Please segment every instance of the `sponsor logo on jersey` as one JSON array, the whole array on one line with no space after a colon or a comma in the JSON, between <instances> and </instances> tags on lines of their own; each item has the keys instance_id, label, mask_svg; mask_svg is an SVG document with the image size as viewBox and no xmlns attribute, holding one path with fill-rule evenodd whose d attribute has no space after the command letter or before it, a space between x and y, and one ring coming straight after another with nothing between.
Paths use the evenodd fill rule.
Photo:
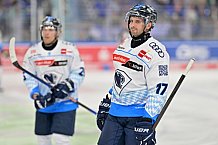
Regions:
<instances>
[{"instance_id":1,"label":"sponsor logo on jersey","mask_svg":"<svg viewBox=\"0 0 218 145\"><path fill-rule=\"evenodd\" d=\"M150 54L147 54L149 53L143 50L140 50L140 52L138 54L139 57L144 58L148 61L147 62L151 61L152 57Z\"/></svg>"},{"instance_id":2,"label":"sponsor logo on jersey","mask_svg":"<svg viewBox=\"0 0 218 145\"><path fill-rule=\"evenodd\" d=\"M137 71L142 71L143 70L143 66L139 64L136 64L138 63L131 61L129 61L124 64L121 65L123 66Z\"/></svg>"},{"instance_id":3,"label":"sponsor logo on jersey","mask_svg":"<svg viewBox=\"0 0 218 145\"><path fill-rule=\"evenodd\" d=\"M36 66L63 66L67 65L67 60L56 61L52 60L39 60L35 61Z\"/></svg>"},{"instance_id":4,"label":"sponsor logo on jersey","mask_svg":"<svg viewBox=\"0 0 218 145\"><path fill-rule=\"evenodd\" d=\"M117 46L119 47L116 49L120 49L124 50L125 48L121 46Z\"/></svg>"},{"instance_id":5,"label":"sponsor logo on jersey","mask_svg":"<svg viewBox=\"0 0 218 145\"><path fill-rule=\"evenodd\" d=\"M164 53L160 47L154 42L151 42L149 45L152 49L156 51L161 58L165 57L164 56Z\"/></svg>"},{"instance_id":6,"label":"sponsor logo on jersey","mask_svg":"<svg viewBox=\"0 0 218 145\"><path fill-rule=\"evenodd\" d=\"M60 61L54 61L54 63L50 66L63 66L67 65L67 60L62 60Z\"/></svg>"},{"instance_id":7,"label":"sponsor logo on jersey","mask_svg":"<svg viewBox=\"0 0 218 145\"><path fill-rule=\"evenodd\" d=\"M113 54L113 61L117 61L123 63L127 63L125 62L129 61L130 58L120 55L116 54Z\"/></svg>"},{"instance_id":8,"label":"sponsor logo on jersey","mask_svg":"<svg viewBox=\"0 0 218 145\"><path fill-rule=\"evenodd\" d=\"M53 58L52 60L38 60L34 61L35 65L38 66L42 66L47 65L48 66L53 64L54 62Z\"/></svg>"}]
</instances>

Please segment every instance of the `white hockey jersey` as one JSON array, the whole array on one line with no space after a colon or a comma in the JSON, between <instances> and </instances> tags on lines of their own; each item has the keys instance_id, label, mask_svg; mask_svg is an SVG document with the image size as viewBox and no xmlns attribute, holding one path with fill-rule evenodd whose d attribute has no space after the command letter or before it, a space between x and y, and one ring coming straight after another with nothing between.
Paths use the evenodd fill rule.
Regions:
<instances>
[{"instance_id":1,"label":"white hockey jersey","mask_svg":"<svg viewBox=\"0 0 218 145\"><path fill-rule=\"evenodd\" d=\"M42 42L37 43L28 49L26 53L24 58L23 63L24 68L40 78L52 86L53 86L67 78L71 79L74 83L75 92L71 93L70 96L77 100L78 92L78 88L82 82L85 76L84 71L84 63L81 59L78 51L75 45L72 43L61 40L57 40L59 41L53 50L45 50L42 46ZM46 95L51 89L26 73L24 73L24 81L30 93L30 96L38 91L41 95ZM69 100L58 100L55 104L48 107L44 109L40 109L39 111L44 112L62 112L77 109L78 105Z\"/></svg>"},{"instance_id":2,"label":"white hockey jersey","mask_svg":"<svg viewBox=\"0 0 218 145\"><path fill-rule=\"evenodd\" d=\"M114 79L112 90L112 100L111 107L109 113L114 116L125 117L140 117L140 116L152 118L154 122L157 118L166 100L167 96L167 91L169 80L168 76L169 68L169 56L164 45L152 37L147 40L147 41L135 48L131 48L131 38L127 38L113 53L113 61L115 70Z\"/></svg>"}]
</instances>

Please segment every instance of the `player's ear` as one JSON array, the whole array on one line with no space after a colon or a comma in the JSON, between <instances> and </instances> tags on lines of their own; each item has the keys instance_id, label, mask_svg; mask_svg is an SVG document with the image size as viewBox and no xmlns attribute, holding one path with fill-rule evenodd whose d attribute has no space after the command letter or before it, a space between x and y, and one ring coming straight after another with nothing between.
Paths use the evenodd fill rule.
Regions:
<instances>
[{"instance_id":1,"label":"player's ear","mask_svg":"<svg viewBox=\"0 0 218 145\"><path fill-rule=\"evenodd\" d=\"M152 23L150 22L145 26L145 30L143 31L148 32L152 27Z\"/></svg>"},{"instance_id":2,"label":"player's ear","mask_svg":"<svg viewBox=\"0 0 218 145\"><path fill-rule=\"evenodd\" d=\"M60 36L62 32L61 30L56 32L58 33L57 34L56 33L57 37L61 37Z\"/></svg>"}]
</instances>

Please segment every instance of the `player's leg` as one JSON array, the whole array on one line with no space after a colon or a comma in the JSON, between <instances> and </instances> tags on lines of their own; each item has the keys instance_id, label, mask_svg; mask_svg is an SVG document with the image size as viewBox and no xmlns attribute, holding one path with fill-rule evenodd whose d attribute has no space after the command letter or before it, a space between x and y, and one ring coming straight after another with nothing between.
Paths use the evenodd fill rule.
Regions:
<instances>
[{"instance_id":1,"label":"player's leg","mask_svg":"<svg viewBox=\"0 0 218 145\"><path fill-rule=\"evenodd\" d=\"M35 128L35 133L37 136L38 145L52 145L51 140L51 126L52 114L42 113L41 113L37 111L36 113Z\"/></svg>"},{"instance_id":2,"label":"player's leg","mask_svg":"<svg viewBox=\"0 0 218 145\"><path fill-rule=\"evenodd\" d=\"M71 111L65 112L55 113L53 117L53 122L51 130L53 134L54 138L55 145L70 145L70 136L73 136L74 132L75 124L76 110Z\"/></svg>"},{"instance_id":3,"label":"player's leg","mask_svg":"<svg viewBox=\"0 0 218 145\"><path fill-rule=\"evenodd\" d=\"M37 137L38 145L52 145L51 139L51 135L37 135Z\"/></svg>"},{"instance_id":4,"label":"player's leg","mask_svg":"<svg viewBox=\"0 0 218 145\"><path fill-rule=\"evenodd\" d=\"M146 138L150 135L147 131L147 130L149 128L144 128L144 126L139 126L139 124L143 123L143 124L147 123L151 124L152 120L148 118L140 118L142 117L138 118L138 117L136 118L129 118L129 122L128 123L124 129L125 133L125 142L126 144L124 145L146 145L146 144L150 145L154 145L156 141L155 140L155 135L152 136L148 139L144 141L141 141L141 138L142 140ZM136 136L135 127L137 126L139 130L143 129L146 130L145 132L141 132L140 130L140 135ZM138 136L138 140L136 139ZM152 140L153 138L154 142Z\"/></svg>"},{"instance_id":5,"label":"player's leg","mask_svg":"<svg viewBox=\"0 0 218 145\"><path fill-rule=\"evenodd\" d=\"M58 134L54 133L52 136L53 138L54 143L55 141L55 145L70 145L70 136L68 135Z\"/></svg>"},{"instance_id":6,"label":"player's leg","mask_svg":"<svg viewBox=\"0 0 218 145\"><path fill-rule=\"evenodd\" d=\"M136 138L134 130L135 125L137 121L140 121L140 118L138 117L133 117L135 118L130 118L128 119L129 121L125 127L124 129L125 135L125 139L126 145L136 145Z\"/></svg>"},{"instance_id":7,"label":"player's leg","mask_svg":"<svg viewBox=\"0 0 218 145\"><path fill-rule=\"evenodd\" d=\"M125 145L124 139L123 128L119 122L118 123L117 118L110 115L109 114L106 120L102 131L100 137L98 141L98 145Z\"/></svg>"}]
</instances>

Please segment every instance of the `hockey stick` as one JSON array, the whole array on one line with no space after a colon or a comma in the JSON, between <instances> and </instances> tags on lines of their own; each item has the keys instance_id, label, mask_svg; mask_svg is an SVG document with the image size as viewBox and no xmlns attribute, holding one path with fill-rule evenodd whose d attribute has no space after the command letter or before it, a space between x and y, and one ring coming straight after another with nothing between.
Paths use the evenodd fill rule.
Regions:
<instances>
[{"instance_id":1,"label":"hockey stick","mask_svg":"<svg viewBox=\"0 0 218 145\"><path fill-rule=\"evenodd\" d=\"M160 121L165 112L173 98L178 90L184 79L188 73L192 66L195 60L193 57L189 62L187 66L186 67L184 74L182 74L179 80L173 90L164 106L161 111L155 123L152 128L155 129Z\"/></svg>"},{"instance_id":2,"label":"hockey stick","mask_svg":"<svg viewBox=\"0 0 218 145\"><path fill-rule=\"evenodd\" d=\"M21 70L29 75L42 83L50 88L52 88L52 86L46 82L30 72L22 67L18 62L16 55L15 48L15 37L13 37L10 39L9 48L9 52L11 61L13 65L17 68ZM70 98L70 100L74 102L83 107L95 115L97 114L96 112L80 102Z\"/></svg>"}]
</instances>

